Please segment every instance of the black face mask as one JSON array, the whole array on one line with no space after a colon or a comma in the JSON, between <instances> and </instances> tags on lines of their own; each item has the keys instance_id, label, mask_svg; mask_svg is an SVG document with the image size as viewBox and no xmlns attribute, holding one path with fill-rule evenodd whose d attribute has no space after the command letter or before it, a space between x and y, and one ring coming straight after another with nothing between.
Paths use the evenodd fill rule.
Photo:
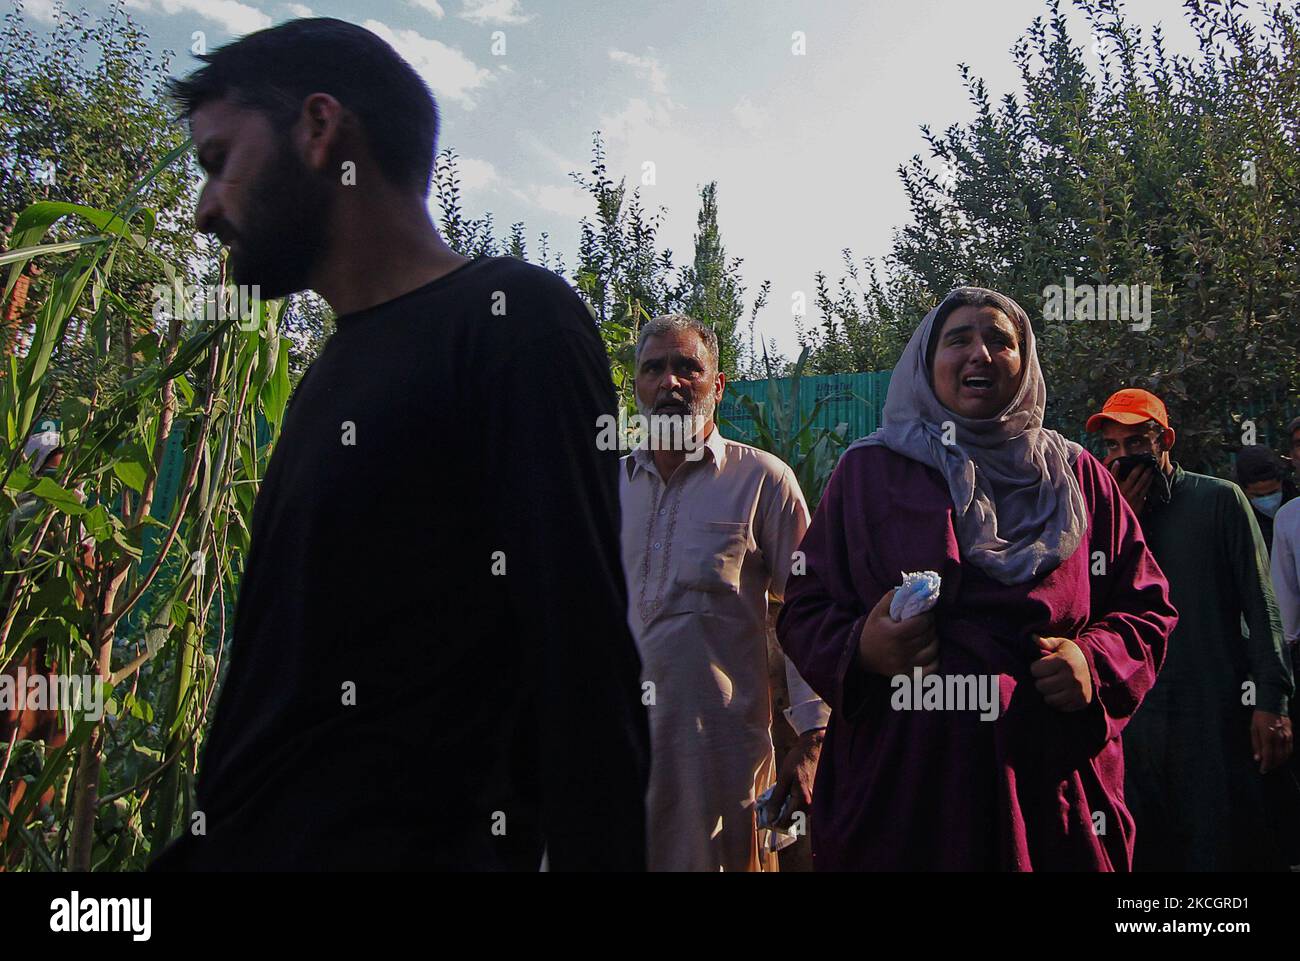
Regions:
<instances>
[{"instance_id":1,"label":"black face mask","mask_svg":"<svg viewBox=\"0 0 1300 961\"><path fill-rule=\"evenodd\" d=\"M1156 458L1149 453L1126 455L1119 458L1115 461L1118 469L1117 474L1117 480L1123 481L1136 469L1140 466L1145 466L1154 472L1159 473L1159 467Z\"/></svg>"},{"instance_id":2,"label":"black face mask","mask_svg":"<svg viewBox=\"0 0 1300 961\"><path fill-rule=\"evenodd\" d=\"M1155 456L1149 453L1129 455L1118 458L1115 462L1118 466L1117 479L1122 482L1137 468L1144 466L1154 472L1155 476L1147 495L1147 506L1166 505L1171 499L1170 477L1160 468Z\"/></svg>"}]
</instances>

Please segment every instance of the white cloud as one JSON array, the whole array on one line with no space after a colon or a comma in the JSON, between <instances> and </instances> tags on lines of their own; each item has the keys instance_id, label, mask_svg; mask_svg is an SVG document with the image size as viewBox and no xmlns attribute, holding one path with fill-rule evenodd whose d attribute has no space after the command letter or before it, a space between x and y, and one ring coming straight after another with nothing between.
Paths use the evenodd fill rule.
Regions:
<instances>
[{"instance_id":1,"label":"white cloud","mask_svg":"<svg viewBox=\"0 0 1300 961\"><path fill-rule=\"evenodd\" d=\"M298 3L289 3L285 5L289 11L296 17L310 18L315 16L314 11L308 6Z\"/></svg>"},{"instance_id":2,"label":"white cloud","mask_svg":"<svg viewBox=\"0 0 1300 961\"><path fill-rule=\"evenodd\" d=\"M488 188L500 182L500 176L494 165L488 161L475 158L462 156L457 158L457 168L462 188L468 190L476 190Z\"/></svg>"},{"instance_id":3,"label":"white cloud","mask_svg":"<svg viewBox=\"0 0 1300 961\"><path fill-rule=\"evenodd\" d=\"M583 172L588 168L585 163L576 162L558 152L533 133L520 133L519 140L522 144L542 157L555 174L567 178L571 172Z\"/></svg>"},{"instance_id":4,"label":"white cloud","mask_svg":"<svg viewBox=\"0 0 1300 961\"><path fill-rule=\"evenodd\" d=\"M39 22L48 23L53 23L55 19L55 8L53 0L24 0L23 7L24 14Z\"/></svg>"},{"instance_id":5,"label":"white cloud","mask_svg":"<svg viewBox=\"0 0 1300 961\"><path fill-rule=\"evenodd\" d=\"M612 61L629 66L647 89L643 94L631 97L615 114L601 114L599 126L611 149L611 159L620 157L638 171L642 161L649 159L658 160L664 145L681 126L678 117L681 106L670 98L667 71L652 53L642 56L615 49L608 53Z\"/></svg>"},{"instance_id":6,"label":"white cloud","mask_svg":"<svg viewBox=\"0 0 1300 961\"><path fill-rule=\"evenodd\" d=\"M394 30L384 23L376 20L367 20L362 25L390 43L421 75L438 97L453 100L469 110L475 106L472 94L492 78L491 72L478 66L461 52L434 39L424 37L416 31L405 29Z\"/></svg>"},{"instance_id":7,"label":"white cloud","mask_svg":"<svg viewBox=\"0 0 1300 961\"><path fill-rule=\"evenodd\" d=\"M140 4L141 9L153 10L159 8L166 14L192 13L220 25L232 35L241 35L268 27L272 24L271 18L260 10L235 0L156 0L158 7L154 8L152 0L146 0Z\"/></svg>"},{"instance_id":8,"label":"white cloud","mask_svg":"<svg viewBox=\"0 0 1300 961\"><path fill-rule=\"evenodd\" d=\"M611 144L632 144L639 143L652 144L661 133L666 133L673 124L674 105L670 101L660 100L651 101L641 98L632 98L615 114L601 114L599 128Z\"/></svg>"},{"instance_id":9,"label":"white cloud","mask_svg":"<svg viewBox=\"0 0 1300 961\"><path fill-rule=\"evenodd\" d=\"M652 53L642 56L613 48L609 53L610 60L631 67L635 74L648 88L646 94L631 97L620 110L612 114L601 114L599 128L613 148L624 147L628 151L627 160L634 160L638 154L643 159L655 159L653 148L656 141L662 142L678 125L675 115L681 108L669 95L667 71ZM640 160L635 165L639 171Z\"/></svg>"},{"instance_id":10,"label":"white cloud","mask_svg":"<svg viewBox=\"0 0 1300 961\"><path fill-rule=\"evenodd\" d=\"M528 22L533 17L524 15L519 7L519 0L465 0L459 17L480 26L488 24L500 25L519 24Z\"/></svg>"},{"instance_id":11,"label":"white cloud","mask_svg":"<svg viewBox=\"0 0 1300 961\"><path fill-rule=\"evenodd\" d=\"M657 95L666 96L668 92L667 79L667 73L657 59L651 55L642 57L628 52L616 49L611 49L608 54L611 60L631 66L640 78L649 83L651 92Z\"/></svg>"},{"instance_id":12,"label":"white cloud","mask_svg":"<svg viewBox=\"0 0 1300 961\"><path fill-rule=\"evenodd\" d=\"M766 112L758 106L747 96L742 96L741 100L732 108L732 114L740 127L744 130L751 133L759 132L767 126L769 119Z\"/></svg>"},{"instance_id":13,"label":"white cloud","mask_svg":"<svg viewBox=\"0 0 1300 961\"><path fill-rule=\"evenodd\" d=\"M218 24L231 35L241 35L268 27L272 24L272 19L261 10L235 0L125 0L125 6L129 9L143 12L170 15L186 13L193 14Z\"/></svg>"},{"instance_id":14,"label":"white cloud","mask_svg":"<svg viewBox=\"0 0 1300 961\"><path fill-rule=\"evenodd\" d=\"M586 216L591 218L594 214L594 207L591 197L575 185L537 185L533 184L524 189L510 188L510 194L545 211L576 219Z\"/></svg>"},{"instance_id":15,"label":"white cloud","mask_svg":"<svg viewBox=\"0 0 1300 961\"><path fill-rule=\"evenodd\" d=\"M416 6L421 8L432 14L435 19L443 19L445 16L445 10L437 0L407 0L409 5Z\"/></svg>"}]
</instances>

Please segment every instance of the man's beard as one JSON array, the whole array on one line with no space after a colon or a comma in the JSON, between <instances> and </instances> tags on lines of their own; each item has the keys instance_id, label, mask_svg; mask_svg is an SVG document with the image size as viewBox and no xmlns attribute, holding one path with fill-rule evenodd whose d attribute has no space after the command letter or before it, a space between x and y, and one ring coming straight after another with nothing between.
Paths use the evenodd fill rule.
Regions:
<instances>
[{"instance_id":1,"label":"man's beard","mask_svg":"<svg viewBox=\"0 0 1300 961\"><path fill-rule=\"evenodd\" d=\"M238 285L259 286L262 299L281 297L309 288L312 275L329 247L328 227L331 204L330 184L306 167L294 153L291 144L286 137L276 155L276 159L249 192L247 213L242 226L234 230L229 260L233 281Z\"/></svg>"},{"instance_id":2,"label":"man's beard","mask_svg":"<svg viewBox=\"0 0 1300 961\"><path fill-rule=\"evenodd\" d=\"M637 396L636 403L638 412L650 426L651 432L659 432L660 437L679 436L665 429L655 422L657 418L690 418L689 424L684 424L680 436L686 441L688 449L692 449L703 442L705 426L713 417L716 410L716 403L713 393L709 392L704 398L689 398L686 403L687 410L683 412L674 410L656 413L653 407L647 407Z\"/></svg>"}]
</instances>

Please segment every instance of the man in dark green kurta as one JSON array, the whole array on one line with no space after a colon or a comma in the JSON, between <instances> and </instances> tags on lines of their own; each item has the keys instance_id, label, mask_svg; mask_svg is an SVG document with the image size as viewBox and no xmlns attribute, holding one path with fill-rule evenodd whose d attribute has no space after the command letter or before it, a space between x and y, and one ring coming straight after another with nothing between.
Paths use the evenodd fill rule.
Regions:
<instances>
[{"instance_id":1,"label":"man in dark green kurta","mask_svg":"<svg viewBox=\"0 0 1300 961\"><path fill-rule=\"evenodd\" d=\"M1118 478L1120 456L1151 453L1157 468L1136 467L1119 486L1139 517L1149 547L1167 578L1179 622L1169 642L1166 662L1155 684L1125 730L1126 798L1137 823L1134 870L1280 870L1286 867L1264 803L1264 774L1282 766L1291 752L1292 733L1286 709L1294 688L1261 534L1244 493L1233 483L1183 470L1169 458L1174 439L1163 403L1147 391L1121 390L1086 425L1102 433L1106 464ZM1243 618L1250 634L1243 639Z\"/></svg>"}]
</instances>

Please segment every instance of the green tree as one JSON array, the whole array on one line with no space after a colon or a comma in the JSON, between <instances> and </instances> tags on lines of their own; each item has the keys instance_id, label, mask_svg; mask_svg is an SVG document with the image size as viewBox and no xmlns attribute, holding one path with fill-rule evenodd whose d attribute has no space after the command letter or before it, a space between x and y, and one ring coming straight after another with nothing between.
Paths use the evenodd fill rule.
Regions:
<instances>
[{"instance_id":1,"label":"green tree","mask_svg":"<svg viewBox=\"0 0 1300 961\"><path fill-rule=\"evenodd\" d=\"M184 143L187 136L159 91L168 74L167 60L157 61L148 49L148 39L117 0L103 19L57 5L49 36L40 36L25 26L20 8L7 14L0 37L0 223L6 248L19 212L37 201L58 201L111 209L155 162ZM206 252L186 215L196 200L197 173L188 158L160 172L136 200L159 214L152 241L160 256L172 263L186 263ZM97 351L88 343L85 316L75 319L68 337L57 347L52 375L59 390L67 379L84 394L91 378L109 373L91 369ZM27 349L27 329L50 290L50 280L38 273L41 267L67 263L72 255L29 268L30 288L14 307L20 316L2 332L4 352ZM122 296L142 307L152 304L152 285L165 280L155 264L135 249L125 249L118 265ZM113 330L118 363L142 330L131 331ZM55 223L52 240L74 238L83 226L74 220Z\"/></svg>"},{"instance_id":2,"label":"green tree","mask_svg":"<svg viewBox=\"0 0 1300 961\"><path fill-rule=\"evenodd\" d=\"M694 241L694 260L682 274L685 289L684 312L710 325L718 335L721 369L730 376L735 376L741 357L741 347L737 325L745 310L744 289L739 272L743 261L739 258L729 260L723 245L717 218L717 184L714 180L701 189L701 204L697 220L698 229Z\"/></svg>"},{"instance_id":3,"label":"green tree","mask_svg":"<svg viewBox=\"0 0 1300 961\"><path fill-rule=\"evenodd\" d=\"M915 326L915 314L924 307L928 294L904 271L889 263L885 265L886 277L882 279L878 265L868 257L859 268L849 249L842 251L844 273L832 291L825 272L818 272L815 277L818 318L816 325L808 329L797 323L799 342L810 351L809 372L816 374L887 370L895 365Z\"/></svg>"},{"instance_id":4,"label":"green tree","mask_svg":"<svg viewBox=\"0 0 1300 961\"><path fill-rule=\"evenodd\" d=\"M994 103L983 81L959 67L976 118L937 134L924 126L931 164L916 156L899 170L913 219L899 231L890 258L890 303L914 303L905 327L953 286L970 283L999 288L1018 299L1035 320L1050 394L1049 417L1072 436L1115 388L1143 386L1164 396L1180 431L1179 457L1191 466L1219 471L1253 425L1263 439L1297 409L1299 324L1294 307L1300 279L1295 247L1300 215L1300 150L1293 132L1300 112L1300 4L1269 7L1255 26L1238 0L1188 0L1185 13L1199 41L1196 56L1170 57L1158 27L1148 36L1127 21L1117 0L1081 0L1077 4L1102 46L1099 68L1089 69L1081 47L1071 39L1059 3L1053 1L1012 49L1024 90ZM1151 288L1151 327L1143 330L1140 318L1057 320L1044 311L1053 292L1068 284Z\"/></svg>"}]
</instances>

